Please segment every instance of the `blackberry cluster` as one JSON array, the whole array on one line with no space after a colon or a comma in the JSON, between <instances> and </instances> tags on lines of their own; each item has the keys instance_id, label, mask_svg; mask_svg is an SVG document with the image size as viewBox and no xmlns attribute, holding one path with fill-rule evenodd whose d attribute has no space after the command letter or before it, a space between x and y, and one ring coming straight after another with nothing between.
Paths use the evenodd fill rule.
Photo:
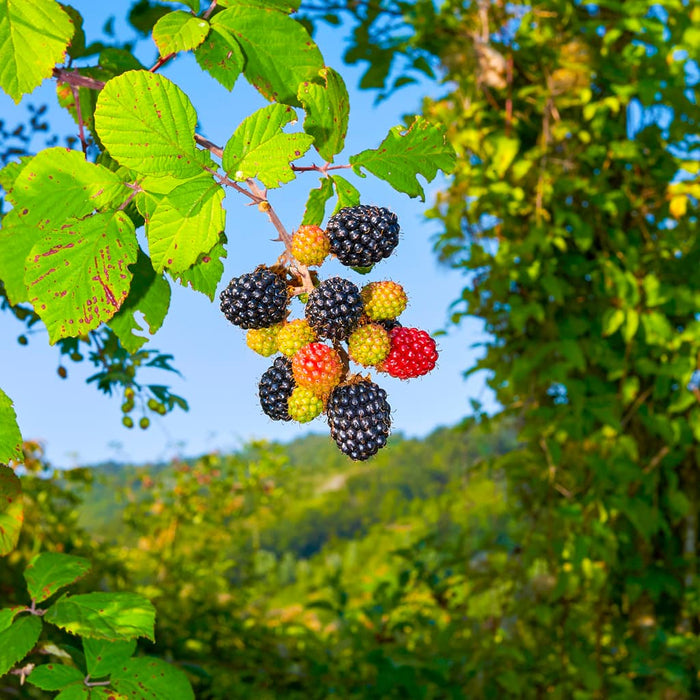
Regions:
<instances>
[{"instance_id":1,"label":"blackberry cluster","mask_svg":"<svg viewBox=\"0 0 700 700\"><path fill-rule=\"evenodd\" d=\"M340 450L354 460L367 460L386 444L391 428L391 411L385 390L372 381L370 375L353 373L350 364L355 363L365 374L367 369L401 379L423 376L434 367L438 356L435 341L423 330L404 327L397 319L406 307L407 297L401 285L391 280L366 283L362 288L339 275L320 281L315 273L309 273L307 265L321 265L329 250L343 265L366 268L391 255L399 241L399 226L395 214L384 208L360 205L342 209L330 219L325 230L317 226L303 226L294 234L286 256L289 265L261 266L232 280L220 294L221 310L230 322L247 330L246 342L251 349L264 357L280 353L260 378L258 394L263 412L273 420L307 422L325 413L332 437ZM305 305L303 318L290 318L290 301L297 296Z\"/></svg>"},{"instance_id":2,"label":"blackberry cluster","mask_svg":"<svg viewBox=\"0 0 700 700\"><path fill-rule=\"evenodd\" d=\"M339 386L331 393L326 410L331 435L342 452L355 460L365 460L372 456L387 443L391 425L391 410L385 390L369 380L360 381Z\"/></svg>"},{"instance_id":3,"label":"blackberry cluster","mask_svg":"<svg viewBox=\"0 0 700 700\"><path fill-rule=\"evenodd\" d=\"M347 339L352 330L356 327L363 313L363 305L358 287L348 280L338 277L333 277L324 281L310 293L306 307L305 314L308 324L322 338L326 338L335 342Z\"/></svg>"},{"instance_id":4,"label":"blackberry cluster","mask_svg":"<svg viewBox=\"0 0 700 700\"><path fill-rule=\"evenodd\" d=\"M396 215L386 208L366 205L343 208L329 219L326 230L330 241L330 251L345 265L353 267L370 267L383 259L389 257L398 244L400 229Z\"/></svg>"},{"instance_id":5,"label":"blackberry cluster","mask_svg":"<svg viewBox=\"0 0 700 700\"><path fill-rule=\"evenodd\" d=\"M291 361L284 357L277 357L270 368L264 372L259 383L259 397L261 406L265 414L273 420L290 421L291 417L288 412L288 401L295 387L292 371Z\"/></svg>"},{"instance_id":6,"label":"blackberry cluster","mask_svg":"<svg viewBox=\"0 0 700 700\"><path fill-rule=\"evenodd\" d=\"M267 327L282 321L285 316L289 299L286 280L262 264L254 272L245 274L231 280L229 284L220 294L220 308L230 322L244 329L258 329Z\"/></svg>"}]
</instances>

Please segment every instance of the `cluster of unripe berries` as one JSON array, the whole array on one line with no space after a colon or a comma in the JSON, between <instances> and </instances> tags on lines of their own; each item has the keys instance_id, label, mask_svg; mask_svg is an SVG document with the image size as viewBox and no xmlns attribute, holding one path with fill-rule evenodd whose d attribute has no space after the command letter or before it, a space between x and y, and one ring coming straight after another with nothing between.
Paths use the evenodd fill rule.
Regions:
<instances>
[{"instance_id":1,"label":"cluster of unripe berries","mask_svg":"<svg viewBox=\"0 0 700 700\"><path fill-rule=\"evenodd\" d=\"M392 422L385 391L367 377L351 373L350 362L402 379L417 377L432 371L438 358L435 342L424 330L402 326L397 319L407 305L407 298L402 286L393 281L370 282L359 289L352 281L336 276L320 281L307 267L321 265L330 253L344 265L355 268L369 268L392 253L399 241L399 226L395 214L384 208L360 205L342 209L330 219L325 230L317 226L302 226L291 236L289 265L261 266L232 280L220 295L221 310L231 323L247 330L247 345L262 356L280 355L263 375L259 384L259 397L263 411L274 420L307 422L325 412L331 434L341 451L356 460L368 459L386 444ZM297 295L305 305L303 318L289 319L289 303ZM313 286L305 285L299 271L305 271Z\"/></svg>"}]
</instances>

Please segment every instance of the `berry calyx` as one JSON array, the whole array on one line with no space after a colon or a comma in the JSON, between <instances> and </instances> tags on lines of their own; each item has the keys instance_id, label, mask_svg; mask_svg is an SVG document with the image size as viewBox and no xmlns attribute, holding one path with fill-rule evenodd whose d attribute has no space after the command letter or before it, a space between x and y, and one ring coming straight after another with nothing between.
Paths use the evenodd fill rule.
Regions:
<instances>
[{"instance_id":1,"label":"berry calyx","mask_svg":"<svg viewBox=\"0 0 700 700\"><path fill-rule=\"evenodd\" d=\"M389 280L369 283L362 288L361 293L365 314L373 320L384 320L395 319L405 310L407 303L407 296L401 285Z\"/></svg>"},{"instance_id":2,"label":"berry calyx","mask_svg":"<svg viewBox=\"0 0 700 700\"><path fill-rule=\"evenodd\" d=\"M424 375L431 371L436 365L438 354L435 341L426 331L414 328L398 327L390 331L391 349L385 360L379 365L378 369L396 378L405 379L413 378Z\"/></svg>"},{"instance_id":3,"label":"berry calyx","mask_svg":"<svg viewBox=\"0 0 700 700\"><path fill-rule=\"evenodd\" d=\"M366 367L379 365L385 360L391 348L391 341L388 332L379 324L371 323L360 327L353 331L348 340L348 351L350 359L357 363Z\"/></svg>"},{"instance_id":4,"label":"berry calyx","mask_svg":"<svg viewBox=\"0 0 700 700\"><path fill-rule=\"evenodd\" d=\"M291 418L288 412L288 400L295 386L291 363L287 358L279 357L274 360L273 365L264 372L259 383L259 397L261 406L265 414L273 420L289 421Z\"/></svg>"},{"instance_id":5,"label":"berry calyx","mask_svg":"<svg viewBox=\"0 0 700 700\"><path fill-rule=\"evenodd\" d=\"M312 391L316 396L323 397L329 394L332 389L339 383L344 373L343 363L338 353L332 348L320 342L313 342L298 350L291 361L293 376L297 385L302 386Z\"/></svg>"},{"instance_id":6,"label":"berry calyx","mask_svg":"<svg viewBox=\"0 0 700 700\"><path fill-rule=\"evenodd\" d=\"M301 423L305 423L311 421L323 412L324 408L324 401L308 388L300 386L296 386L288 400L288 412L291 418Z\"/></svg>"},{"instance_id":7,"label":"berry calyx","mask_svg":"<svg viewBox=\"0 0 700 700\"><path fill-rule=\"evenodd\" d=\"M376 384L368 380L364 379L359 381L351 382L336 387L329 397L326 410L331 435L342 452L354 460L367 460L386 444L391 425L391 409L388 403L386 392Z\"/></svg>"},{"instance_id":8,"label":"berry calyx","mask_svg":"<svg viewBox=\"0 0 700 700\"><path fill-rule=\"evenodd\" d=\"M282 324L276 324L267 328L253 329L248 329L246 336L246 345L255 352L265 357L273 355L278 349L278 334Z\"/></svg>"},{"instance_id":9,"label":"berry calyx","mask_svg":"<svg viewBox=\"0 0 700 700\"><path fill-rule=\"evenodd\" d=\"M320 283L309 295L309 299L305 311L306 318L309 324L321 338L327 338L335 342L346 339L359 322L363 312L363 307L359 289L351 281L338 277L332 277Z\"/></svg>"},{"instance_id":10,"label":"berry calyx","mask_svg":"<svg viewBox=\"0 0 700 700\"><path fill-rule=\"evenodd\" d=\"M293 234L291 244L291 250L292 254L297 261L303 265L310 266L316 266L321 265L330 252L330 242L326 233L321 227L314 225L301 225Z\"/></svg>"},{"instance_id":11,"label":"berry calyx","mask_svg":"<svg viewBox=\"0 0 700 700\"><path fill-rule=\"evenodd\" d=\"M277 346L280 352L286 356L291 357L301 348L309 343L317 340L317 335L305 319L295 319L281 326L277 338Z\"/></svg>"},{"instance_id":12,"label":"berry calyx","mask_svg":"<svg viewBox=\"0 0 700 700\"><path fill-rule=\"evenodd\" d=\"M386 208L366 205L343 208L329 219L326 230L329 238L331 251L342 264L352 267L369 267L390 255L398 244L400 229L396 215Z\"/></svg>"},{"instance_id":13,"label":"berry calyx","mask_svg":"<svg viewBox=\"0 0 700 700\"><path fill-rule=\"evenodd\" d=\"M281 322L285 317L289 296L285 280L266 266L260 265L254 272L244 274L231 280L229 284L220 294L220 308L230 322L244 329L259 329Z\"/></svg>"}]
</instances>

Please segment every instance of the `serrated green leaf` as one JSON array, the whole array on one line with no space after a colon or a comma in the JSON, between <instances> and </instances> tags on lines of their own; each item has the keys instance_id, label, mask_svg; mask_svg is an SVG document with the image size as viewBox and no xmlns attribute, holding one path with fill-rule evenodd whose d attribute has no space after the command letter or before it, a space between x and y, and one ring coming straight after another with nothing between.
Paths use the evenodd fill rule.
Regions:
<instances>
[{"instance_id":1,"label":"serrated green leaf","mask_svg":"<svg viewBox=\"0 0 700 700\"><path fill-rule=\"evenodd\" d=\"M338 201L335 208L333 214L337 213L341 208L356 206L360 203L360 192L347 180L341 176L337 175L330 176L337 192Z\"/></svg>"},{"instance_id":2,"label":"serrated green leaf","mask_svg":"<svg viewBox=\"0 0 700 700\"><path fill-rule=\"evenodd\" d=\"M64 595L49 608L44 616L45 620L74 634L97 639L120 640L144 637L154 641L155 610L150 602L143 596L132 593L89 593L70 596Z\"/></svg>"},{"instance_id":3,"label":"serrated green leaf","mask_svg":"<svg viewBox=\"0 0 700 700\"><path fill-rule=\"evenodd\" d=\"M26 615L15 620L12 625L0 633L0 677L6 674L13 666L24 658L34 647L39 638L42 628L41 620L37 616L31 615Z\"/></svg>"},{"instance_id":4,"label":"serrated green leaf","mask_svg":"<svg viewBox=\"0 0 700 700\"><path fill-rule=\"evenodd\" d=\"M141 62L136 58L132 52L114 47L106 47L100 52L99 61L99 65L111 74L111 76L115 76L131 70L144 70L145 68Z\"/></svg>"},{"instance_id":5,"label":"serrated green leaf","mask_svg":"<svg viewBox=\"0 0 700 700\"><path fill-rule=\"evenodd\" d=\"M299 10L301 4L301 0L248 0L247 4L252 4L263 7L267 7L281 11L290 14ZM237 0L219 0L218 5L222 7L230 7L239 4Z\"/></svg>"},{"instance_id":6,"label":"serrated green leaf","mask_svg":"<svg viewBox=\"0 0 700 700\"><path fill-rule=\"evenodd\" d=\"M98 678L109 675L134 654L137 645L136 640L128 640L112 641L84 638L82 641L89 675L94 678Z\"/></svg>"},{"instance_id":7,"label":"serrated green leaf","mask_svg":"<svg viewBox=\"0 0 700 700\"><path fill-rule=\"evenodd\" d=\"M61 338L81 335L112 318L127 297L132 275L127 266L136 261L138 247L133 223L123 211L97 213L83 219L66 223L61 229L48 232L32 248L26 265L25 282L30 291L30 301L45 324L52 344Z\"/></svg>"},{"instance_id":8,"label":"serrated green leaf","mask_svg":"<svg viewBox=\"0 0 700 700\"><path fill-rule=\"evenodd\" d=\"M1 632L8 628L12 623L19 612L25 609L23 606L12 606L14 607L0 609L0 632Z\"/></svg>"},{"instance_id":9,"label":"serrated green leaf","mask_svg":"<svg viewBox=\"0 0 700 700\"><path fill-rule=\"evenodd\" d=\"M16 414L14 409L12 400L0 388L0 462L7 462L11 460L21 461L22 457L22 437L17 422Z\"/></svg>"},{"instance_id":10,"label":"serrated green leaf","mask_svg":"<svg viewBox=\"0 0 700 700\"><path fill-rule=\"evenodd\" d=\"M99 96L95 113L95 124L99 137L114 159L122 165L142 174L159 175L166 172L175 177L186 178L196 176L202 169L197 160L194 133L197 118L196 113L189 99L182 90L166 78L146 71L129 71L108 81Z\"/></svg>"},{"instance_id":11,"label":"serrated green leaf","mask_svg":"<svg viewBox=\"0 0 700 700\"><path fill-rule=\"evenodd\" d=\"M166 267L176 274L185 270L193 265L200 254L211 249L216 243L225 226L225 215L222 205L224 194L223 189L210 176L186 182L174 189L159 202L152 214L146 220L146 233L149 243L149 252L154 269L161 273Z\"/></svg>"},{"instance_id":12,"label":"serrated green leaf","mask_svg":"<svg viewBox=\"0 0 700 700\"><path fill-rule=\"evenodd\" d=\"M147 700L171 700L176 697L180 700L194 700L194 694L189 682L185 673L176 667L160 659L149 657L140 657L127 660L120 669L111 674L111 684L114 689L129 697L138 697Z\"/></svg>"},{"instance_id":13,"label":"serrated green leaf","mask_svg":"<svg viewBox=\"0 0 700 700\"><path fill-rule=\"evenodd\" d=\"M401 126L393 127L387 136L376 150L367 150L350 157L349 161L356 173L362 176L362 167L388 183L395 189L414 197L425 199L425 193L416 175L421 175L429 182L433 180L439 169L446 173L451 172L456 163L456 155L453 148L446 140L444 131L418 115L407 129Z\"/></svg>"},{"instance_id":14,"label":"serrated green leaf","mask_svg":"<svg viewBox=\"0 0 700 700\"><path fill-rule=\"evenodd\" d=\"M53 67L64 60L68 44L74 34L74 27L70 18L54 0L4 0L0 5L0 86L17 104L23 95L32 92L43 80L51 75Z\"/></svg>"},{"instance_id":15,"label":"serrated green leaf","mask_svg":"<svg viewBox=\"0 0 700 700\"><path fill-rule=\"evenodd\" d=\"M86 162L82 153L61 148L48 148L29 161L16 177L13 188L13 200L16 206L3 218L0 233L0 278L4 283L8 297L13 305L29 299L29 294L24 282L24 267L19 261L26 261L32 248L46 230L57 229L70 219L80 219L96 209L100 210L122 202L128 197L129 191L115 174L102 166Z\"/></svg>"},{"instance_id":16,"label":"serrated green leaf","mask_svg":"<svg viewBox=\"0 0 700 700\"><path fill-rule=\"evenodd\" d=\"M82 557L53 552L45 552L37 555L31 560L24 572L24 576L30 596L36 602L41 602L47 599L61 588L74 582L87 574L91 567L90 561Z\"/></svg>"},{"instance_id":17,"label":"serrated green leaf","mask_svg":"<svg viewBox=\"0 0 700 700\"><path fill-rule=\"evenodd\" d=\"M6 466L0 464L0 556L5 556L14 549L17 543L23 522L24 516L21 483L13 470Z\"/></svg>"},{"instance_id":18,"label":"serrated green leaf","mask_svg":"<svg viewBox=\"0 0 700 700\"><path fill-rule=\"evenodd\" d=\"M224 27L238 41L246 58L244 73L247 80L261 92L268 100L296 106L300 105L297 95L299 83L314 80L324 63L322 55L304 27L285 13L267 5L240 0L211 19L212 27Z\"/></svg>"},{"instance_id":19,"label":"serrated green leaf","mask_svg":"<svg viewBox=\"0 0 700 700\"><path fill-rule=\"evenodd\" d=\"M176 10L165 15L158 20L153 29L152 35L161 55L166 56L173 53L195 49L203 42L209 31L209 25L208 21L181 10Z\"/></svg>"},{"instance_id":20,"label":"serrated green leaf","mask_svg":"<svg viewBox=\"0 0 700 700\"><path fill-rule=\"evenodd\" d=\"M325 177L320 179L320 188L311 189L306 205L302 222L302 225L320 225L325 217L325 210L327 201L332 197L334 193L332 180Z\"/></svg>"},{"instance_id":21,"label":"serrated green leaf","mask_svg":"<svg viewBox=\"0 0 700 700\"><path fill-rule=\"evenodd\" d=\"M343 150L348 125L349 113L349 96L344 82L341 76L331 68L325 67L318 72L324 82L324 86L311 82L305 82L300 85L298 95L300 101L306 113L304 131L314 137L314 146L320 155L328 162L332 162L335 155Z\"/></svg>"},{"instance_id":22,"label":"serrated green leaf","mask_svg":"<svg viewBox=\"0 0 700 700\"><path fill-rule=\"evenodd\" d=\"M136 352L149 338L138 333L146 330L136 320L136 314L142 315L148 327L148 332L152 335L161 327L169 308L171 294L170 285L163 275L156 274L148 256L140 249L136 263L130 267L133 277L128 297L122 306L108 324L117 335L123 347L130 353Z\"/></svg>"},{"instance_id":23,"label":"serrated green leaf","mask_svg":"<svg viewBox=\"0 0 700 700\"><path fill-rule=\"evenodd\" d=\"M191 267L177 275L173 275L173 278L185 287L190 286L193 290L201 292L213 300L224 270L222 259L227 257L225 246L227 240L223 231L216 245L208 252L199 256L196 263Z\"/></svg>"},{"instance_id":24,"label":"serrated green leaf","mask_svg":"<svg viewBox=\"0 0 700 700\"><path fill-rule=\"evenodd\" d=\"M53 698L53 700L91 700L91 689L85 686L83 682L69 686Z\"/></svg>"},{"instance_id":25,"label":"serrated green leaf","mask_svg":"<svg viewBox=\"0 0 700 700\"><path fill-rule=\"evenodd\" d=\"M234 37L222 26L214 25L206 38L194 53L197 62L202 69L206 71L215 79L228 90L232 90L246 62L240 46Z\"/></svg>"},{"instance_id":26,"label":"serrated green leaf","mask_svg":"<svg viewBox=\"0 0 700 700\"><path fill-rule=\"evenodd\" d=\"M296 119L296 114L291 108L280 104L274 104L258 110L242 122L229 140L224 150L222 162L224 168L233 179L240 180L256 177L268 188L278 187L280 183L291 181L296 176L289 163L305 154L310 147L313 140L311 136L301 133L287 134L282 131L282 127Z\"/></svg>"},{"instance_id":27,"label":"serrated green leaf","mask_svg":"<svg viewBox=\"0 0 700 700\"><path fill-rule=\"evenodd\" d=\"M84 679L83 675L77 668L61 664L43 664L34 668L27 679L29 683L43 690L50 691L57 691L72 683L78 682L82 683Z\"/></svg>"},{"instance_id":28,"label":"serrated green leaf","mask_svg":"<svg viewBox=\"0 0 700 700\"><path fill-rule=\"evenodd\" d=\"M82 57L85 53L86 43L86 39L83 27L83 19L80 13L74 7L60 3L61 8L69 17L73 25L73 33L67 50L70 57L75 58Z\"/></svg>"},{"instance_id":29,"label":"serrated green leaf","mask_svg":"<svg viewBox=\"0 0 700 700\"><path fill-rule=\"evenodd\" d=\"M24 167L32 160L33 156L21 156L19 161L8 162L0 171L0 186L5 192L9 201L14 201L10 195L15 181Z\"/></svg>"}]
</instances>

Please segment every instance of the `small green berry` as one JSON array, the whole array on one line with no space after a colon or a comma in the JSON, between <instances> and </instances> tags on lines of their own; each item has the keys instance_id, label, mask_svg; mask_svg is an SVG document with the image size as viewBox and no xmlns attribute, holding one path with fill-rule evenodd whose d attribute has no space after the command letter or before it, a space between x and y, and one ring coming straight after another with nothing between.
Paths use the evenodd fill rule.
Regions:
<instances>
[{"instance_id":1,"label":"small green berry","mask_svg":"<svg viewBox=\"0 0 700 700\"><path fill-rule=\"evenodd\" d=\"M20 345L26 346L28 343L28 338L24 335L20 335L17 340Z\"/></svg>"},{"instance_id":2,"label":"small green berry","mask_svg":"<svg viewBox=\"0 0 700 700\"><path fill-rule=\"evenodd\" d=\"M144 430L148 428L150 424L150 420L146 417L142 417L139 422L140 429L144 429Z\"/></svg>"},{"instance_id":3,"label":"small green berry","mask_svg":"<svg viewBox=\"0 0 700 700\"><path fill-rule=\"evenodd\" d=\"M62 366L59 366L57 370L58 375L63 379L66 379L68 374L66 368Z\"/></svg>"},{"instance_id":4,"label":"small green berry","mask_svg":"<svg viewBox=\"0 0 700 700\"><path fill-rule=\"evenodd\" d=\"M297 385L294 389L288 400L288 412L291 418L301 423L309 422L322 413L324 409L324 404L323 400L315 395L311 390Z\"/></svg>"},{"instance_id":5,"label":"small green berry","mask_svg":"<svg viewBox=\"0 0 700 700\"><path fill-rule=\"evenodd\" d=\"M134 427L134 423L133 419L129 416L124 416L122 419L122 423L125 427L130 429Z\"/></svg>"},{"instance_id":6,"label":"small green berry","mask_svg":"<svg viewBox=\"0 0 700 700\"><path fill-rule=\"evenodd\" d=\"M121 409L123 413L128 413L132 411L134 407L134 402L132 399L128 399L122 404Z\"/></svg>"},{"instance_id":7,"label":"small green berry","mask_svg":"<svg viewBox=\"0 0 700 700\"><path fill-rule=\"evenodd\" d=\"M158 411L159 408L161 404L156 400L156 399L152 398L148 400L147 404L148 408L154 411Z\"/></svg>"}]
</instances>

